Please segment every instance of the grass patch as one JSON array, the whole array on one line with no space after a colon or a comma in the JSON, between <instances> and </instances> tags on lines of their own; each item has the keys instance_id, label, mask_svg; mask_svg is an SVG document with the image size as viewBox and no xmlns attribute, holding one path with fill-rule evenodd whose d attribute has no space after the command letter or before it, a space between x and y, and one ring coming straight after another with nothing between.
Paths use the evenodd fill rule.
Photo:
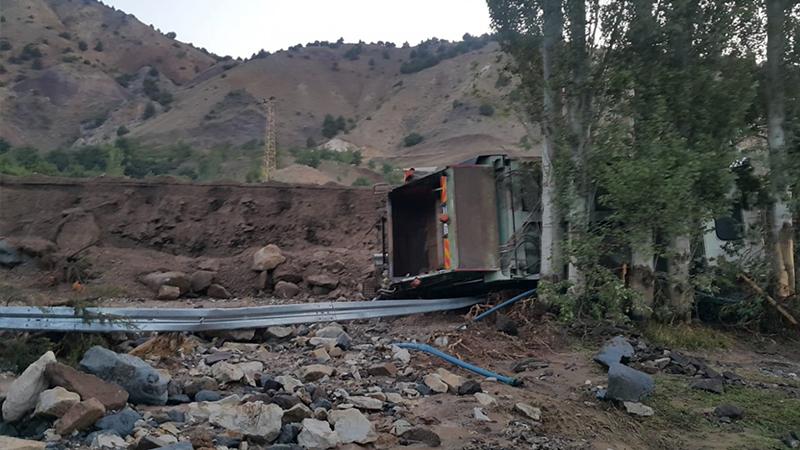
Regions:
<instances>
[{"instance_id":1,"label":"grass patch","mask_svg":"<svg viewBox=\"0 0 800 450\"><path fill-rule=\"evenodd\" d=\"M650 343L672 349L697 350L703 349L707 350L720 349L726 349L733 346L734 340L731 336L721 331L704 326L688 324L680 325L656 324L649 324L643 331L643 335Z\"/></svg>"},{"instance_id":2,"label":"grass patch","mask_svg":"<svg viewBox=\"0 0 800 450\"><path fill-rule=\"evenodd\" d=\"M757 448L781 448L780 438L792 430L800 428L800 398L788 398L782 391L738 386L726 386L725 394L719 395L689 388L687 378L677 376L661 375L656 377L656 391L647 403L657 412L650 423L657 428L664 429L683 430L687 432L736 434L738 448L753 448L752 444L758 444ZM741 420L729 425L718 424L715 417L706 415L706 412L725 402L742 407L746 416Z\"/></svg>"},{"instance_id":3,"label":"grass patch","mask_svg":"<svg viewBox=\"0 0 800 450\"><path fill-rule=\"evenodd\" d=\"M45 353L52 349L53 345L51 341L45 337L32 335L25 333L2 337L0 340L0 370L8 370L17 373L21 372Z\"/></svg>"}]
</instances>

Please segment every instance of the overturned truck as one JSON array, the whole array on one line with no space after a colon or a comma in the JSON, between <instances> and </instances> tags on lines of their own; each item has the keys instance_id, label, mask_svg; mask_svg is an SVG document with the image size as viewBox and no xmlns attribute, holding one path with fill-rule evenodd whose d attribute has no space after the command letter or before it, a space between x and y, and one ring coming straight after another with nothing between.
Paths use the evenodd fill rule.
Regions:
<instances>
[{"instance_id":1,"label":"overturned truck","mask_svg":"<svg viewBox=\"0 0 800 450\"><path fill-rule=\"evenodd\" d=\"M486 155L444 168L412 180L388 192L388 211L381 254L376 259L383 277L383 295L390 296L438 297L513 287L534 286L539 278L541 214L541 171L539 158L510 158L504 155Z\"/></svg>"}]
</instances>

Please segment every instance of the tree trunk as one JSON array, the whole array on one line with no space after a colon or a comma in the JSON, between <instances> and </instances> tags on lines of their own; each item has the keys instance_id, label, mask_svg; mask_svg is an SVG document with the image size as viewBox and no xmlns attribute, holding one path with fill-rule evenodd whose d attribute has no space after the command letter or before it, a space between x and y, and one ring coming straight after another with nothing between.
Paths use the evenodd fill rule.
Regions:
<instances>
[{"instance_id":1,"label":"tree trunk","mask_svg":"<svg viewBox=\"0 0 800 450\"><path fill-rule=\"evenodd\" d=\"M652 233L642 240L641 244L633 247L632 252L630 277L629 286L634 290L641 295L641 302L633 305L632 312L634 319L639 320L648 320L652 316L654 305L655 290L654 285L655 275L654 277L655 264L653 240Z\"/></svg>"},{"instance_id":2,"label":"tree trunk","mask_svg":"<svg viewBox=\"0 0 800 450\"><path fill-rule=\"evenodd\" d=\"M675 322L688 322L691 318L691 313L694 302L694 292L690 280L691 246L691 240L689 236L684 234L674 237L670 243L671 248L668 273L669 277L669 297L668 301L669 313L670 318Z\"/></svg>"},{"instance_id":3,"label":"tree trunk","mask_svg":"<svg viewBox=\"0 0 800 450\"><path fill-rule=\"evenodd\" d=\"M770 210L770 225L768 229L769 236L767 240L774 272L774 295L779 298L784 298L793 294L796 286L795 279L794 245L792 216L787 204L791 194L786 177L785 95L783 75L784 56L786 36L784 23L786 10L788 3L782 0L766 0L767 18L767 118L770 167L770 177L773 200Z\"/></svg>"},{"instance_id":4,"label":"tree trunk","mask_svg":"<svg viewBox=\"0 0 800 450\"><path fill-rule=\"evenodd\" d=\"M558 154L557 137L556 129L562 106L559 80L555 69L562 41L563 21L560 0L543 0L543 36L541 49L543 78L543 100L544 118L542 126L543 140L542 168L543 174L542 203L541 258L540 274L542 278L555 281L563 279L563 246L562 215L557 202L557 182L555 174L555 165Z\"/></svg>"}]
</instances>

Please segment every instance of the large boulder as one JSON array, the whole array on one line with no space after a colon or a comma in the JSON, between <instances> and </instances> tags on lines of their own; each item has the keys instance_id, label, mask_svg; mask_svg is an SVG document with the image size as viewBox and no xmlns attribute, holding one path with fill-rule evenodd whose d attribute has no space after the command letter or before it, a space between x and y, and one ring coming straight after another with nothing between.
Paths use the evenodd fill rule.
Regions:
<instances>
[{"instance_id":1,"label":"large boulder","mask_svg":"<svg viewBox=\"0 0 800 450\"><path fill-rule=\"evenodd\" d=\"M45 372L47 365L56 361L55 355L52 351L48 351L36 361L26 368L24 372L11 384L5 400L2 406L2 417L4 422L12 422L20 419L30 411L34 409L39 399L39 396L48 386L47 380L45 376Z\"/></svg>"},{"instance_id":2,"label":"large boulder","mask_svg":"<svg viewBox=\"0 0 800 450\"><path fill-rule=\"evenodd\" d=\"M650 375L616 362L609 367L608 376L608 385L606 394L606 398L612 400L632 402L639 402L653 392L654 388L654 380Z\"/></svg>"},{"instance_id":3,"label":"large boulder","mask_svg":"<svg viewBox=\"0 0 800 450\"><path fill-rule=\"evenodd\" d=\"M57 387L43 391L40 395L36 406L34 414L59 418L73 405L81 401L80 395L76 393L68 391L62 387L58 386Z\"/></svg>"},{"instance_id":4,"label":"large boulder","mask_svg":"<svg viewBox=\"0 0 800 450\"><path fill-rule=\"evenodd\" d=\"M312 449L326 449L336 447L339 443L339 437L337 433L332 430L327 422L309 418L303 420L302 425L303 429L299 434L297 438L299 445L305 448Z\"/></svg>"},{"instance_id":5,"label":"large boulder","mask_svg":"<svg viewBox=\"0 0 800 450\"><path fill-rule=\"evenodd\" d=\"M365 444L376 441L378 436L373 425L359 410L350 408L352 409L338 410L331 411L328 415L328 420L334 427L335 432L339 437L341 443L354 443Z\"/></svg>"},{"instance_id":6,"label":"large boulder","mask_svg":"<svg viewBox=\"0 0 800 450\"><path fill-rule=\"evenodd\" d=\"M95 398L101 402L107 410L116 410L126 405L129 396L127 392L118 385L107 382L93 375L75 370L73 368L60 363L50 363L46 369L46 376L50 386L60 386L72 392L78 393L83 400Z\"/></svg>"},{"instance_id":7,"label":"large boulder","mask_svg":"<svg viewBox=\"0 0 800 450\"><path fill-rule=\"evenodd\" d=\"M191 279L187 274L177 271L168 271L166 272L152 272L141 277L140 281L153 291L153 292L158 293L162 286L173 286L179 288L181 296L191 290Z\"/></svg>"},{"instance_id":8,"label":"large boulder","mask_svg":"<svg viewBox=\"0 0 800 450\"><path fill-rule=\"evenodd\" d=\"M0 448L4 450L45 450L46 446L45 442L34 441L5 436L0 436Z\"/></svg>"},{"instance_id":9,"label":"large boulder","mask_svg":"<svg viewBox=\"0 0 800 450\"><path fill-rule=\"evenodd\" d=\"M607 367L609 367L614 364L625 362L634 355L634 349L627 339L622 336L615 336L607 342L604 345L594 358L595 361Z\"/></svg>"},{"instance_id":10,"label":"large boulder","mask_svg":"<svg viewBox=\"0 0 800 450\"><path fill-rule=\"evenodd\" d=\"M268 442L272 441L281 433L283 410L278 406L274 404L265 405L262 401L239 404L217 409L209 415L209 423L233 431L239 432L246 436L261 439Z\"/></svg>"},{"instance_id":11,"label":"large boulder","mask_svg":"<svg viewBox=\"0 0 800 450\"><path fill-rule=\"evenodd\" d=\"M98 429L111 433L124 438L133 433L136 422L143 418L140 414L134 410L128 407L117 413L108 415L96 422L95 425Z\"/></svg>"},{"instance_id":12,"label":"large boulder","mask_svg":"<svg viewBox=\"0 0 800 450\"><path fill-rule=\"evenodd\" d=\"M75 404L59 419L54 423L56 432L62 436L70 434L74 431L79 431L87 428L92 425L105 414L105 409L102 403L97 400L92 398Z\"/></svg>"},{"instance_id":13,"label":"large boulder","mask_svg":"<svg viewBox=\"0 0 800 450\"><path fill-rule=\"evenodd\" d=\"M287 260L286 258L282 253L279 247L273 244L270 244L256 251L253 256L253 261L252 270L257 271L267 271L272 270Z\"/></svg>"},{"instance_id":14,"label":"large boulder","mask_svg":"<svg viewBox=\"0 0 800 450\"><path fill-rule=\"evenodd\" d=\"M200 270L193 272L190 278L191 288L192 292L199 293L204 292L215 280L217 273L213 271L203 270Z\"/></svg>"},{"instance_id":15,"label":"large boulder","mask_svg":"<svg viewBox=\"0 0 800 450\"><path fill-rule=\"evenodd\" d=\"M94 346L87 351L79 364L81 369L99 377L104 380L118 384L128 392L130 401L137 403L156 405L165 405L168 397L167 389L169 380L156 370L138 357L124 354L119 354L99 346Z\"/></svg>"}]
</instances>

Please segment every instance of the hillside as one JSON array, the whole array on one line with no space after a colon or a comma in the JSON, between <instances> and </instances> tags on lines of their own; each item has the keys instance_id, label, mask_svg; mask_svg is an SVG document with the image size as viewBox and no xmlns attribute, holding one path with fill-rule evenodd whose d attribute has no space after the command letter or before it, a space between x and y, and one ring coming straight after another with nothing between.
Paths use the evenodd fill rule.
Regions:
<instances>
[{"instance_id":1,"label":"hillside","mask_svg":"<svg viewBox=\"0 0 800 450\"><path fill-rule=\"evenodd\" d=\"M58 149L70 151L88 145L112 144L122 136L150 154L168 154L177 143L190 148L188 161L173 162L168 171L243 179L256 168L266 127L261 101L272 96L276 98L278 144L286 166L296 161L289 150L317 146L335 134L374 167L378 164L431 166L445 164L488 152L529 152L538 145L538 128L524 122L509 99L516 83L503 72L507 57L489 39L465 36L465 41L455 43L433 40L414 47L399 48L387 43L354 44L318 42L270 54L263 52L244 62L212 55L139 22L136 18L94 0L3 0L0 26L0 102L0 136L15 147L30 146L42 153ZM339 121L322 134L326 114ZM204 173L203 164L217 167ZM327 176L342 178L329 171Z\"/></svg>"}]
</instances>

